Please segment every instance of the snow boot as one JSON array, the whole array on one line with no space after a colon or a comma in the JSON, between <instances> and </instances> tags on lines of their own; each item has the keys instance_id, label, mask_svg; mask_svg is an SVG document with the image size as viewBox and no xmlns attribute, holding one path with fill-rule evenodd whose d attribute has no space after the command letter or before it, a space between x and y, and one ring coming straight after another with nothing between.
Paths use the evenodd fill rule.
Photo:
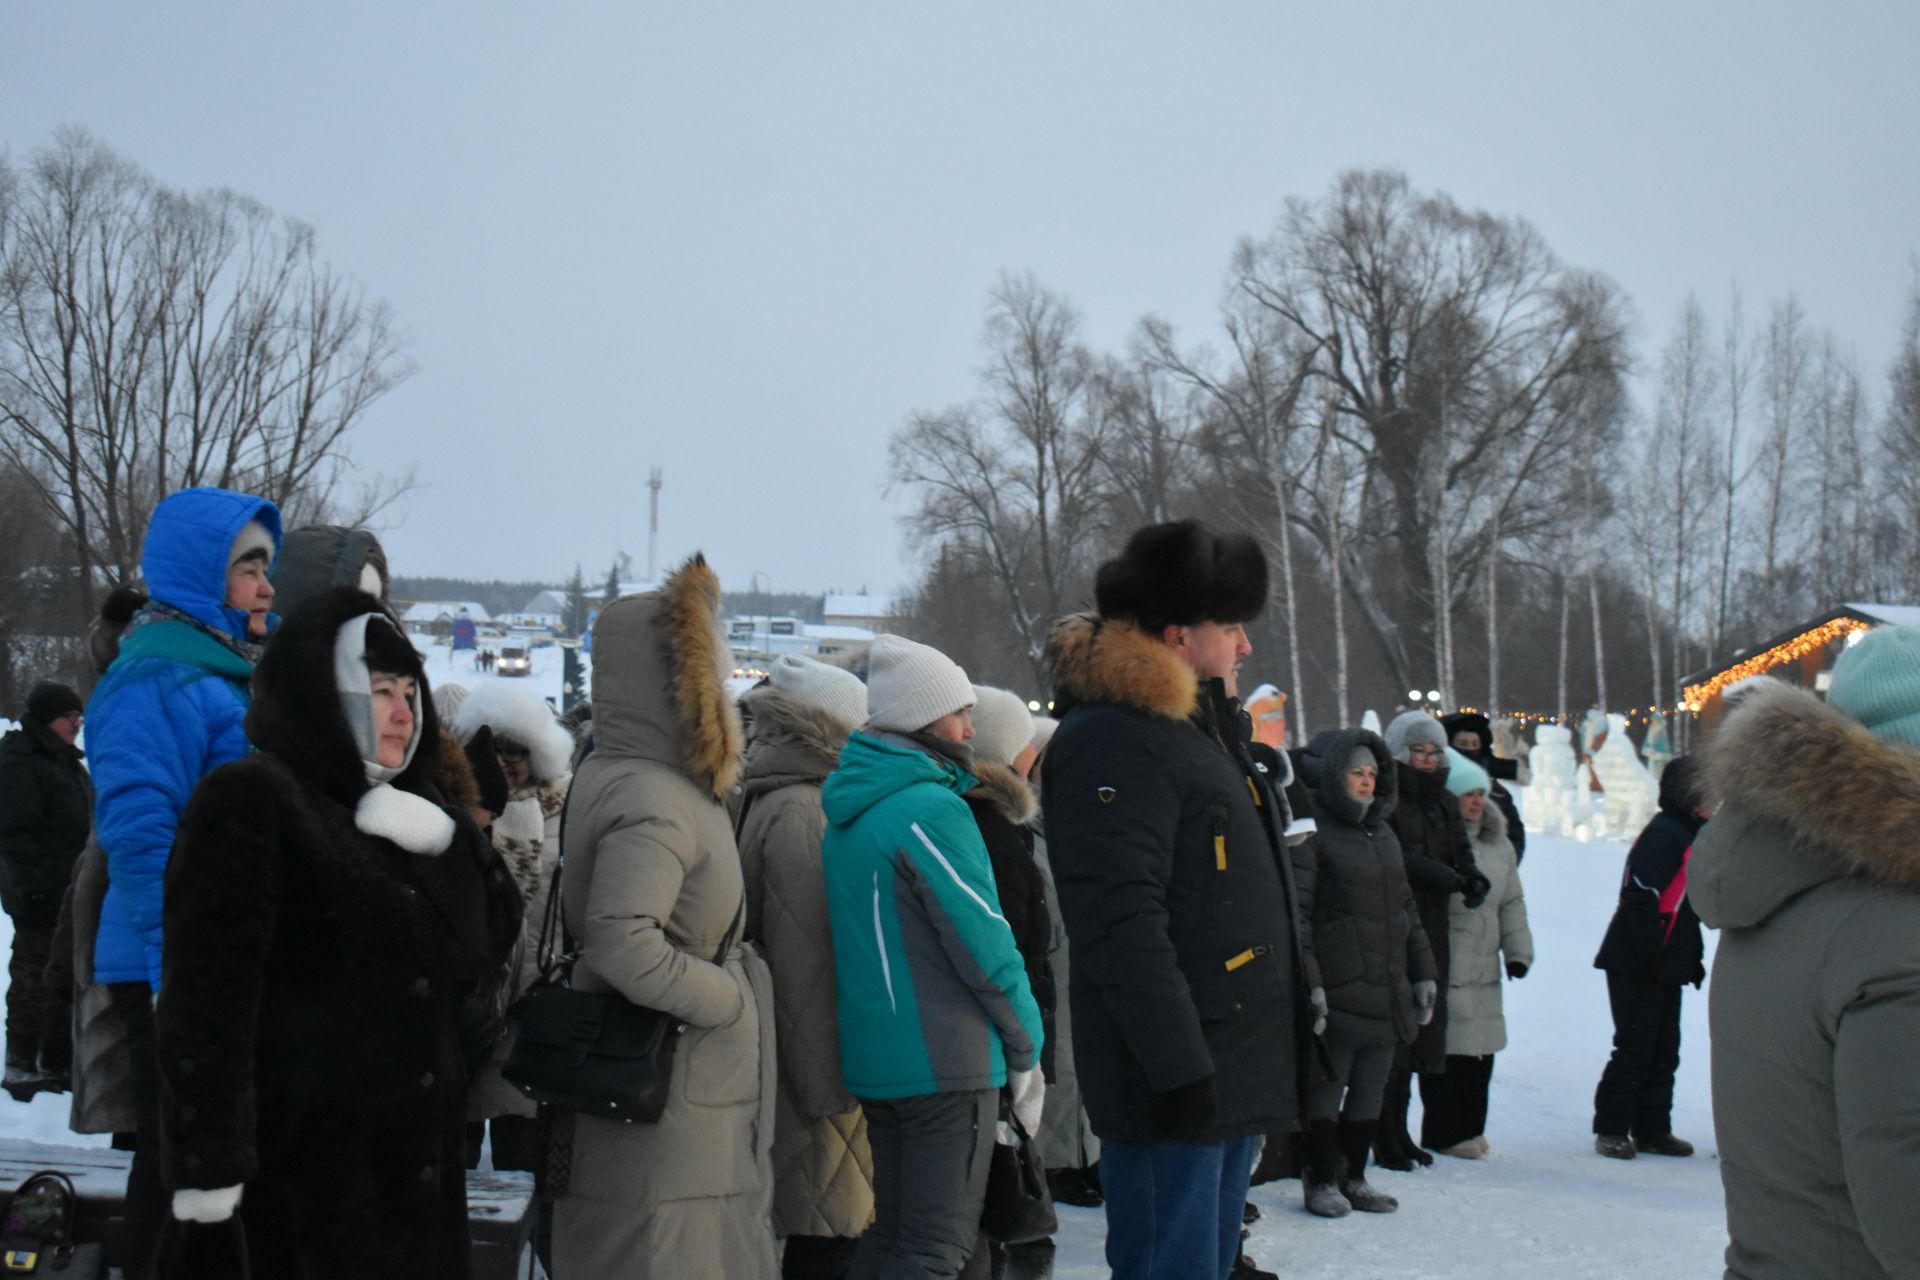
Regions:
<instances>
[{"instance_id":1,"label":"snow boot","mask_svg":"<svg viewBox=\"0 0 1920 1280\"><path fill-rule=\"evenodd\" d=\"M1103 1206L1104 1198L1095 1164L1084 1168L1065 1167L1048 1169L1046 1175L1052 1200L1057 1204L1064 1204L1077 1207L1095 1208Z\"/></svg>"},{"instance_id":2,"label":"snow boot","mask_svg":"<svg viewBox=\"0 0 1920 1280\"><path fill-rule=\"evenodd\" d=\"M1336 1132L1337 1158L1341 1159L1343 1174L1339 1187L1341 1193L1355 1211L1373 1213L1394 1213L1399 1207L1397 1199L1370 1186L1365 1179L1365 1169L1369 1152L1374 1144L1377 1121L1343 1121Z\"/></svg>"},{"instance_id":3,"label":"snow boot","mask_svg":"<svg viewBox=\"0 0 1920 1280\"><path fill-rule=\"evenodd\" d=\"M1635 1143L1628 1137L1621 1135L1600 1135L1595 1138L1594 1146L1597 1152L1603 1156L1623 1160L1633 1160L1637 1153Z\"/></svg>"},{"instance_id":4,"label":"snow boot","mask_svg":"<svg viewBox=\"0 0 1920 1280\"><path fill-rule=\"evenodd\" d=\"M1389 1078L1383 1101L1375 1142L1375 1163L1386 1169L1403 1172L1412 1170L1416 1165L1431 1166L1435 1157L1416 1143L1408 1129L1406 1119L1411 1099L1411 1073L1396 1069Z\"/></svg>"},{"instance_id":5,"label":"snow boot","mask_svg":"<svg viewBox=\"0 0 1920 1280\"><path fill-rule=\"evenodd\" d=\"M9 1045L5 1063L4 1078L0 1080L0 1087L16 1101L23 1103L29 1102L42 1087L44 1076L37 1064L38 1046L30 1048Z\"/></svg>"},{"instance_id":6,"label":"snow boot","mask_svg":"<svg viewBox=\"0 0 1920 1280\"><path fill-rule=\"evenodd\" d=\"M1477 1160L1485 1157L1489 1149L1486 1139L1482 1136L1476 1136L1450 1146L1437 1148L1437 1153L1460 1159Z\"/></svg>"},{"instance_id":7,"label":"snow boot","mask_svg":"<svg viewBox=\"0 0 1920 1280\"><path fill-rule=\"evenodd\" d=\"M1670 1132L1659 1137L1647 1140L1635 1140L1634 1147L1641 1153L1675 1157L1689 1157L1695 1154L1695 1149L1691 1143L1677 1137Z\"/></svg>"},{"instance_id":8,"label":"snow boot","mask_svg":"<svg viewBox=\"0 0 1920 1280\"><path fill-rule=\"evenodd\" d=\"M1313 1215L1329 1218L1346 1217L1353 1207L1342 1193L1339 1184L1343 1167L1338 1127L1333 1121L1313 1120L1306 1138L1302 1176L1305 1208Z\"/></svg>"},{"instance_id":9,"label":"snow boot","mask_svg":"<svg viewBox=\"0 0 1920 1280\"><path fill-rule=\"evenodd\" d=\"M1229 1273L1229 1280L1279 1280L1277 1273L1262 1269L1242 1251Z\"/></svg>"}]
</instances>

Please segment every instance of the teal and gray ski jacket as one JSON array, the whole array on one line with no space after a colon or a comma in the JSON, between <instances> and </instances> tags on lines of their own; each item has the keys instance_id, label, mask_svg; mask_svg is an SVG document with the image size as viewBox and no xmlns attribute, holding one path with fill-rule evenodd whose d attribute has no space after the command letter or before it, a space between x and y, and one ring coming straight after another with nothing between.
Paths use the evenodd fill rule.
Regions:
<instances>
[{"instance_id":1,"label":"teal and gray ski jacket","mask_svg":"<svg viewBox=\"0 0 1920 1280\"><path fill-rule=\"evenodd\" d=\"M842 1070L845 1087L859 1098L889 1099L1002 1086L1008 1069L1032 1069L1043 1043L1041 1020L1014 937L1002 913L985 846L962 795L975 780L955 765L912 747L861 733L853 734L821 792L827 825L823 856L834 949Z\"/></svg>"}]
</instances>

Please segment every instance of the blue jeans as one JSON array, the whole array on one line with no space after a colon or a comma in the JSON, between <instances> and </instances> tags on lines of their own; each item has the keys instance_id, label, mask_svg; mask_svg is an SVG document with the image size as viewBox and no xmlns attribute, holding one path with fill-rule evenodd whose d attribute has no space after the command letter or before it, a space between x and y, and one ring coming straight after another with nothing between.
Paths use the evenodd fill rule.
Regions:
<instances>
[{"instance_id":1,"label":"blue jeans","mask_svg":"<svg viewBox=\"0 0 1920 1280\"><path fill-rule=\"evenodd\" d=\"M1108 1226L1106 1255L1114 1280L1225 1280L1238 1256L1243 1213L1258 1137L1247 1137L1214 1144L1163 1143L1148 1145L1103 1144L1100 1166Z\"/></svg>"}]
</instances>

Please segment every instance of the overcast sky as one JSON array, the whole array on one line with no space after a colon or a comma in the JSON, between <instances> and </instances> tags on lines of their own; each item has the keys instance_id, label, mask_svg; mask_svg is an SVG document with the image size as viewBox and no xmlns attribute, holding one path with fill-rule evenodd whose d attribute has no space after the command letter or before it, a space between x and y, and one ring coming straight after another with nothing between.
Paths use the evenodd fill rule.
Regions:
<instances>
[{"instance_id":1,"label":"overcast sky","mask_svg":"<svg viewBox=\"0 0 1920 1280\"><path fill-rule=\"evenodd\" d=\"M972 395L985 297L1001 270L1030 271L1079 305L1095 345L1116 348L1143 313L1164 314L1189 342L1208 336L1235 240L1267 229L1287 196L1319 197L1343 167L1393 165L1468 206L1530 218L1564 261L1610 274L1634 300L1644 355L1652 356L1689 289L1718 317L1736 280L1753 318L1789 290L1863 360L1878 404L1920 227L1920 3L1115 4L495 4L346 0L304 5L0 0L0 145L20 159L62 122L80 122L166 182L190 188L228 185L317 226L325 254L394 306L420 371L367 417L352 450L362 468L391 473L416 465L422 484L385 538L396 572L559 580L580 560L595 579L620 547L645 564L647 468L664 467L662 562L703 547L735 589L763 570L777 590L894 589L915 569L884 487L886 437L915 408L942 408Z\"/></svg>"}]
</instances>

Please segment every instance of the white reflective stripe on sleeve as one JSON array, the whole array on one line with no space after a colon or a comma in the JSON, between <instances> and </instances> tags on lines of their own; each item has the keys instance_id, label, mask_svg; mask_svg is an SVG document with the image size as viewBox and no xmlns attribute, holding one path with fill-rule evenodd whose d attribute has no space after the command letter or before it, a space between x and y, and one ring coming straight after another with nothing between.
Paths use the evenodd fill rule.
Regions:
<instances>
[{"instance_id":1,"label":"white reflective stripe on sleeve","mask_svg":"<svg viewBox=\"0 0 1920 1280\"><path fill-rule=\"evenodd\" d=\"M891 981L890 968L881 917L881 896L877 870L874 875L873 906L873 918L880 961L892 1011L897 1013L897 1002Z\"/></svg>"},{"instance_id":2,"label":"white reflective stripe on sleeve","mask_svg":"<svg viewBox=\"0 0 1920 1280\"><path fill-rule=\"evenodd\" d=\"M1005 924L1005 917L997 911L960 877L950 862L924 833L916 822L910 826L914 833L947 872L954 882L985 912L991 917Z\"/></svg>"}]
</instances>

